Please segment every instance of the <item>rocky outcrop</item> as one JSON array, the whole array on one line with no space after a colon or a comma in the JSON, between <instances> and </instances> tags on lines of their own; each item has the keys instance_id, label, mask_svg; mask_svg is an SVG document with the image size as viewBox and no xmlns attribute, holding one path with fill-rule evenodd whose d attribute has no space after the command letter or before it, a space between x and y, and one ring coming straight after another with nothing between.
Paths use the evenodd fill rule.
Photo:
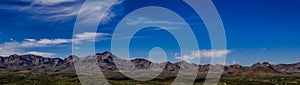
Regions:
<instances>
[{"instance_id":1,"label":"rocky outcrop","mask_svg":"<svg viewBox=\"0 0 300 85\"><path fill-rule=\"evenodd\" d=\"M89 56L81 58L81 62L87 62L96 61L98 66L100 67L102 71L118 71L118 67L114 61L122 62L120 63L123 64L128 64L130 61L136 68L141 69L147 69L151 67L153 65L160 67L166 72L173 72L171 73L177 72L181 69L189 70L193 70L195 68L200 68L197 70L201 73L206 73L208 72L210 67L223 68L224 68L223 74L234 75L251 75L255 74L260 75L269 75L285 73L300 73L300 61L299 63L291 64L282 64L274 65L270 64L267 62L259 63L261 62L256 63L249 67L245 67L237 64L227 66L217 65L209 65L211 64L201 65L191 64L184 61L175 63L168 62L158 63L154 63L148 60L139 58L134 59L130 60L121 59L113 55L112 53L108 52L104 52L102 53L98 53L93 56ZM79 58L74 55L71 55L66 58L63 59L59 58L52 58L44 57L36 55L29 54L23 55L17 55L16 54L6 57L1 57L0 55L0 69L5 69L28 70L38 70L42 68L46 68L51 70L48 71L57 71L74 70L74 61L78 60Z\"/></svg>"},{"instance_id":2,"label":"rocky outcrop","mask_svg":"<svg viewBox=\"0 0 300 85\"><path fill-rule=\"evenodd\" d=\"M292 73L300 73L300 61L299 63L289 64L284 64L272 65L272 67L276 70L283 72Z\"/></svg>"}]
</instances>

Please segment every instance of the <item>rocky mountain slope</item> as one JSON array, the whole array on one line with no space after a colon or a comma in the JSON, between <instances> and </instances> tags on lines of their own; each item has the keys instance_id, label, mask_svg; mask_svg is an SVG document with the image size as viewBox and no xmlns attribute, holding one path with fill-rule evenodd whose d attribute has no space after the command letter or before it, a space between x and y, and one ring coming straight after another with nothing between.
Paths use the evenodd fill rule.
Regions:
<instances>
[{"instance_id":1,"label":"rocky mountain slope","mask_svg":"<svg viewBox=\"0 0 300 85\"><path fill-rule=\"evenodd\" d=\"M1 57L0 55L0 69L11 69L15 71L28 70L37 70L45 68L52 72L56 72L70 70L74 70L74 65L73 60L75 60L79 58L75 56L70 56L64 59L58 58L49 58L36 55L28 54L26 55L13 55L6 57ZM151 65L155 64L159 66L164 67L164 71L174 73L179 71L181 64L183 64L183 66L189 65L193 65L195 66L197 64L191 64L183 61L183 62L172 63L170 62L165 62L158 64L145 59L141 59L137 58L138 59L127 60L121 59L113 55L109 52L104 52L102 53L98 53L95 55L86 57L83 60L88 62L90 60L95 60L99 63L98 64L102 71L118 71L118 69L114 60L115 59L121 60L123 62L132 62L134 66L138 68L139 69L145 69L150 68ZM276 65L270 64L267 62L259 63L259 62L249 67L243 66L237 64L226 66L224 66L224 70L223 74L230 75L272 75L288 73L300 73L300 61L299 63L291 64L280 64ZM206 64L208 65L198 65L199 67L199 72L203 72L206 73L209 69L210 66L222 66L220 65L212 65ZM181 67L187 69L189 68L187 67Z\"/></svg>"}]
</instances>

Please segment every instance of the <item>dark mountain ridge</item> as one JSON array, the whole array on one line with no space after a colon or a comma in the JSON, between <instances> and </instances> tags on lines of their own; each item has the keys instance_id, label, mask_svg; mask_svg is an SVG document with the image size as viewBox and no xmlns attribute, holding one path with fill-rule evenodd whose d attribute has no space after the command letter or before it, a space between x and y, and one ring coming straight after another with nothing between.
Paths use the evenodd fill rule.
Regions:
<instances>
[{"instance_id":1,"label":"dark mountain ridge","mask_svg":"<svg viewBox=\"0 0 300 85\"><path fill-rule=\"evenodd\" d=\"M49 58L31 54L22 55L18 55L14 54L7 57L4 57L0 56L0 69L14 69L15 71L26 70L38 70L42 68L46 68L50 70L47 71L60 72L58 71L74 70L74 60L78 59L78 57L71 55L68 57L63 59L59 58ZM113 55L112 53L108 52L104 52L102 53L98 53L95 55L86 57L84 60L88 61L92 59L96 59L98 63L98 64L102 71L112 71L116 72L119 70L114 62L114 59L118 59L124 61L129 61L133 63L136 68L141 69L145 69L149 68L152 64L157 64L163 67L164 67L164 71L173 73L179 71L181 64L183 64L184 68L189 68L184 66L188 65L192 65L197 66L196 64L191 64L183 61L181 62L174 63L168 62L158 63L154 63L148 60L144 59L136 58L137 59L127 60L121 59ZM293 64L281 64L275 65L267 63L269 62L264 62L262 63L258 62L249 67L236 64L232 65L224 66L224 70L223 74L230 75L251 75L255 74L260 75L272 75L276 74L293 73L300 73L300 62ZM213 65L207 64L205 65L198 65L199 67L199 72L203 72L206 73L209 69L210 66L222 66L220 65Z\"/></svg>"}]
</instances>

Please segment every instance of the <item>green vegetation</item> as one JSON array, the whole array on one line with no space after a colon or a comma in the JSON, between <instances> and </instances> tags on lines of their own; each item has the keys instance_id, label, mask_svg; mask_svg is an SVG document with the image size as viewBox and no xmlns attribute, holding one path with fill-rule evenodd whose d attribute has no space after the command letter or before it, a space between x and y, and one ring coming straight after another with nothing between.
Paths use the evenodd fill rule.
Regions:
<instances>
[{"instance_id":1,"label":"green vegetation","mask_svg":"<svg viewBox=\"0 0 300 85\"><path fill-rule=\"evenodd\" d=\"M266 77L261 77L245 78L221 78L223 79L219 82L224 82L228 84L235 85L239 85L241 84L246 85L244 84L253 85L299 85L300 83L300 76L293 76L289 75L291 76L282 76Z\"/></svg>"},{"instance_id":2,"label":"green vegetation","mask_svg":"<svg viewBox=\"0 0 300 85\"><path fill-rule=\"evenodd\" d=\"M80 83L75 72L69 72L49 73L51 72L45 73L36 73L29 71L24 71L10 72L2 70L0 72L0 84L3 85L80 85ZM288 75L284 76L264 77L254 77L252 78L248 77L226 76L222 76L219 85L299 85L300 83L300 76L292 75ZM145 81L145 82L133 80L129 78L126 77L120 73L112 72L106 72L104 73L106 77L112 85L170 85L176 76L176 73L164 73L156 78L150 81ZM202 76L198 76L196 80L194 85L203 85L203 84L205 80L205 76L203 74Z\"/></svg>"},{"instance_id":3,"label":"green vegetation","mask_svg":"<svg viewBox=\"0 0 300 85\"><path fill-rule=\"evenodd\" d=\"M15 73L1 73L0 76L0 84L3 85L80 85L79 81L77 77L77 75L68 73L64 73L50 74L31 74L27 72L19 72Z\"/></svg>"}]
</instances>

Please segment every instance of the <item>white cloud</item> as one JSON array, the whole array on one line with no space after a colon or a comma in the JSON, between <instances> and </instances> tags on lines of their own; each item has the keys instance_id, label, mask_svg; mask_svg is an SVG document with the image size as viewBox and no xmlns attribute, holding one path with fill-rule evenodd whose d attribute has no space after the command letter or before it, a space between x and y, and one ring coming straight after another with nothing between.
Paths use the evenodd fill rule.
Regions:
<instances>
[{"instance_id":1,"label":"white cloud","mask_svg":"<svg viewBox=\"0 0 300 85\"><path fill-rule=\"evenodd\" d=\"M55 39L46 39L46 38L38 40L34 39L25 39L24 41L20 42L14 42L18 44L19 44L20 47L43 47L51 45L55 45L62 44L71 43L73 41L77 43L79 43L83 41L88 41L92 42L95 41L94 38L95 36L96 40L96 41L105 40L105 37L110 35L106 33L101 33L89 32L85 32L81 34L78 34L74 35L74 39L65 39L61 38Z\"/></svg>"},{"instance_id":2,"label":"white cloud","mask_svg":"<svg viewBox=\"0 0 300 85\"><path fill-rule=\"evenodd\" d=\"M29 51L31 52L27 52L23 54L32 54L41 56L46 57L50 57L56 54L54 53L43 52L33 51Z\"/></svg>"},{"instance_id":3,"label":"white cloud","mask_svg":"<svg viewBox=\"0 0 300 85\"><path fill-rule=\"evenodd\" d=\"M238 61L234 61L236 60L232 61L232 64L240 64L240 62Z\"/></svg>"},{"instance_id":4,"label":"white cloud","mask_svg":"<svg viewBox=\"0 0 300 85\"><path fill-rule=\"evenodd\" d=\"M10 38L10 41L14 41L14 39L12 38Z\"/></svg>"},{"instance_id":5,"label":"white cloud","mask_svg":"<svg viewBox=\"0 0 300 85\"><path fill-rule=\"evenodd\" d=\"M65 6L57 7L59 6L53 7L44 7L36 10L38 11L43 10L45 11L41 13L43 14L50 14L44 19L48 21L48 20L53 21L53 20L58 21L64 21L64 19L76 18L77 14L81 11L81 13L82 13L86 14L81 16L87 17L79 21L82 23L94 23L100 15L101 14L106 14L106 15L107 16L103 17L102 22L106 22L110 20L111 18L116 16L116 15L113 11L109 10L108 11L111 14L107 14L107 11L105 8L109 8L110 6L111 1L103 0L99 0L101 1L94 1L88 5L82 6L83 4L83 2L75 4L69 6ZM59 3L70 2L75 2L76 0L63 0L61 0L65 2L61 2ZM119 4L123 2L121 1L120 1L117 3L114 4ZM85 1L83 0L78 0L76 1ZM40 13L42 12L38 12ZM59 10L61 11L58 11Z\"/></svg>"},{"instance_id":6,"label":"white cloud","mask_svg":"<svg viewBox=\"0 0 300 85\"><path fill-rule=\"evenodd\" d=\"M35 5L42 5L46 6L59 4L64 3L70 2L81 1L79 0L25 0L25 1L29 2L27 1L32 1L32 4Z\"/></svg>"},{"instance_id":7,"label":"white cloud","mask_svg":"<svg viewBox=\"0 0 300 85\"><path fill-rule=\"evenodd\" d=\"M52 39L45 39L47 38L41 39L25 39L22 41L21 42L13 41L6 42L2 44L0 44L0 56L7 56L13 54L23 54L28 52L23 52L23 49L39 47L46 47L63 44L68 44L73 42L71 41L74 41L76 45L76 43L80 43L84 41L90 42L94 42L94 36L96 39L96 41L99 41L107 39L105 37L110 35L106 33L97 33L89 32L85 32L81 34L77 34L73 36L75 36L74 39L66 39L62 38ZM32 52L30 53L35 53L37 54L39 52ZM44 55L46 55L45 52ZM50 55L49 53L48 55Z\"/></svg>"},{"instance_id":8,"label":"white cloud","mask_svg":"<svg viewBox=\"0 0 300 85\"><path fill-rule=\"evenodd\" d=\"M39 41L37 41L37 43L42 44L55 44L68 43L71 41L67 39L51 39L53 40L49 39L42 39Z\"/></svg>"},{"instance_id":9,"label":"white cloud","mask_svg":"<svg viewBox=\"0 0 300 85\"><path fill-rule=\"evenodd\" d=\"M266 49L268 48L262 48L259 50L264 51L268 50Z\"/></svg>"},{"instance_id":10,"label":"white cloud","mask_svg":"<svg viewBox=\"0 0 300 85\"><path fill-rule=\"evenodd\" d=\"M171 30L180 28L181 26L185 24L185 23L175 21L169 20L165 20L153 19L141 17L136 17L138 18L132 18L126 19L126 24L129 25L146 25L144 26L151 25L155 25L153 26L157 25L159 27L153 29L156 30Z\"/></svg>"},{"instance_id":11,"label":"white cloud","mask_svg":"<svg viewBox=\"0 0 300 85\"><path fill-rule=\"evenodd\" d=\"M33 42L37 40L34 39L25 39L25 41Z\"/></svg>"},{"instance_id":12,"label":"white cloud","mask_svg":"<svg viewBox=\"0 0 300 85\"><path fill-rule=\"evenodd\" d=\"M17 44L13 42L9 43L6 43L0 44L0 56L7 56L13 54L20 54L21 52L21 50L15 47L17 47Z\"/></svg>"},{"instance_id":13,"label":"white cloud","mask_svg":"<svg viewBox=\"0 0 300 85\"><path fill-rule=\"evenodd\" d=\"M9 43L0 44L0 56L8 56L14 54L31 54L38 55L46 57L50 57L56 54L53 53L41 52L34 51L26 52L24 53L22 50L22 48L20 48L20 43L14 42L7 42Z\"/></svg>"},{"instance_id":14,"label":"white cloud","mask_svg":"<svg viewBox=\"0 0 300 85\"><path fill-rule=\"evenodd\" d=\"M215 58L222 57L226 57L224 56L231 52L233 51L227 50L194 50L196 51L192 51L190 54L181 56L175 56L175 59L183 60L189 62L190 62L195 59L200 58L209 58L213 57Z\"/></svg>"},{"instance_id":15,"label":"white cloud","mask_svg":"<svg viewBox=\"0 0 300 85\"><path fill-rule=\"evenodd\" d=\"M96 37L100 37L103 38L105 36L111 35L106 33L101 33L89 32L85 32L81 34L76 34L75 37L76 40L93 40L95 36Z\"/></svg>"},{"instance_id":16,"label":"white cloud","mask_svg":"<svg viewBox=\"0 0 300 85\"><path fill-rule=\"evenodd\" d=\"M242 64L242 63L236 60L232 60L234 61L226 61L226 65L229 65L240 64L238 65Z\"/></svg>"},{"instance_id":17,"label":"white cloud","mask_svg":"<svg viewBox=\"0 0 300 85\"><path fill-rule=\"evenodd\" d=\"M43 47L51 45L55 45L60 44L69 43L72 41L69 39L44 39L46 38L38 40L34 39L25 39L24 41L20 42L15 42L20 48L24 48L39 47Z\"/></svg>"},{"instance_id":18,"label":"white cloud","mask_svg":"<svg viewBox=\"0 0 300 85\"><path fill-rule=\"evenodd\" d=\"M84 17L84 18L80 20L80 23L96 23L94 22L98 20L97 19L101 17L100 15L102 14L106 14L106 18L105 16L104 18L103 16L104 20L103 21L105 22L109 20L110 20L110 18L115 16L115 14L114 13L107 15L106 12L108 11L106 10L105 9L105 8L110 6L110 1L103 0L101 1L96 1L92 3L90 2L88 3L89 5L82 6L81 10L80 10L82 14L81 16Z\"/></svg>"},{"instance_id":19,"label":"white cloud","mask_svg":"<svg viewBox=\"0 0 300 85\"><path fill-rule=\"evenodd\" d=\"M178 24L176 25L181 24L185 24L183 23L171 21L157 20L153 20L141 17L139 17L135 19L127 19L126 23L127 22L126 24L130 25L145 24L170 24L175 25Z\"/></svg>"},{"instance_id":20,"label":"white cloud","mask_svg":"<svg viewBox=\"0 0 300 85\"><path fill-rule=\"evenodd\" d=\"M39 19L45 21L63 21L75 19L85 1L86 0L15 0L12 2L16 2L23 3L21 2L31 3L30 5L24 6L17 4L9 4L1 6L0 5L0 9L4 9L15 10L32 14L31 18L35 19ZM106 13L106 10L102 10L105 8L103 7L108 7L110 5L111 1L107 0L94 0L90 1L89 5L86 6L85 10L82 11L83 13L88 14L88 17L94 17L92 18L85 18L83 21L86 23L95 23L93 22L89 22L92 21L98 17L99 15L99 13ZM111 14L107 15L104 19L104 21L108 20L116 15L113 11L110 11ZM115 4L119 4L122 3L122 0L117 3Z\"/></svg>"},{"instance_id":21,"label":"white cloud","mask_svg":"<svg viewBox=\"0 0 300 85\"><path fill-rule=\"evenodd\" d=\"M45 21L63 21L70 20L76 18L77 15L80 8L80 6L75 6L73 7L54 7L56 8L52 7L51 8L49 7L45 7L37 8L33 9L35 10L40 12L36 12L36 13L44 15L47 15L43 17L37 16L33 16L33 18L37 19L41 19ZM32 9L28 9L31 10L32 10Z\"/></svg>"},{"instance_id":22,"label":"white cloud","mask_svg":"<svg viewBox=\"0 0 300 85\"><path fill-rule=\"evenodd\" d=\"M106 37L110 35L111 34L105 33L101 33L89 32L85 32L83 33L74 35L74 39L73 40L75 44L77 43L81 43L83 41L98 42L96 41L106 40L105 36ZM95 36L96 39L94 39Z\"/></svg>"}]
</instances>

